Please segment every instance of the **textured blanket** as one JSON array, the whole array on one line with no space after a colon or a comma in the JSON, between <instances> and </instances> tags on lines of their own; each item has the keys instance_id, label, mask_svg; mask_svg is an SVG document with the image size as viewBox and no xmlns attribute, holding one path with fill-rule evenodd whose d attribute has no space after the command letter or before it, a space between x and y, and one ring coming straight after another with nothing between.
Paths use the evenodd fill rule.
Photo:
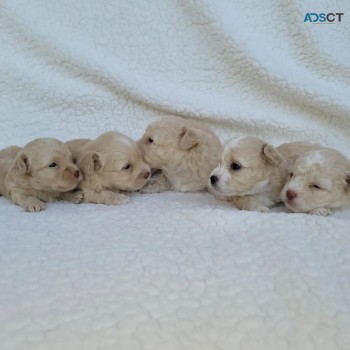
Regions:
<instances>
[{"instance_id":1,"label":"textured blanket","mask_svg":"<svg viewBox=\"0 0 350 350\"><path fill-rule=\"evenodd\" d=\"M350 349L350 209L324 217L289 213L281 207L268 214L239 211L227 203L219 202L209 194L185 194L169 192L155 195L134 194L130 204L116 207L51 203L44 212L29 214L0 197L0 350L181 350L336 350ZM106 130L117 130L137 139L149 122L166 115L177 115L198 120L213 127L223 141L240 134L260 135L275 144L293 140L307 140L331 146L347 154L350 146L350 2L344 1L143 0L61 1L45 0L1 0L0 8L0 148L13 144L22 145L37 137L55 137L64 140L82 137L93 138ZM325 17L322 13L345 14Z\"/></svg>"}]
</instances>

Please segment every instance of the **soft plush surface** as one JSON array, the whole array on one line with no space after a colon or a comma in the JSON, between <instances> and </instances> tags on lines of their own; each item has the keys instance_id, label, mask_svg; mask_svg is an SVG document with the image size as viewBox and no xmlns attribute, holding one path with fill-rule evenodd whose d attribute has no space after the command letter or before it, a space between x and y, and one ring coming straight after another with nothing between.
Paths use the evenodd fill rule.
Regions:
<instances>
[{"instance_id":1,"label":"soft plush surface","mask_svg":"<svg viewBox=\"0 0 350 350\"><path fill-rule=\"evenodd\" d=\"M134 195L130 204L118 207L50 203L45 212L30 214L0 197L0 350L109 350L233 350L336 350L350 348L350 209L324 217L288 213L280 206L268 214L239 211L205 193L187 194L170 192L156 195ZM175 114L199 120L212 126L223 141L232 135L249 134L262 136L275 144L297 139L323 143L347 153L350 148L350 21L350 3L346 1L242 1L137 0L123 1L18 0L0 2L0 146L22 145L36 137L51 136L66 140L79 137L95 137L104 131L116 129L136 139L141 136L148 123L163 116ZM328 25L303 23L305 12L345 12L342 22Z\"/></svg>"}]
</instances>

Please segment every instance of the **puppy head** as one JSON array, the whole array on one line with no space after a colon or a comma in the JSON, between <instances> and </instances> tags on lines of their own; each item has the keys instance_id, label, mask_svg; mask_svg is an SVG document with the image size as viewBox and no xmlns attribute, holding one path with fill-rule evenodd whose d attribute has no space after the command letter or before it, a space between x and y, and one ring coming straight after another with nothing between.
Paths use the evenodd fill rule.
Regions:
<instances>
[{"instance_id":1,"label":"puppy head","mask_svg":"<svg viewBox=\"0 0 350 350\"><path fill-rule=\"evenodd\" d=\"M162 120L151 123L147 128L143 136L138 142L138 144L144 156L145 161L153 168L161 169L170 166L179 161L191 150L198 147L204 142L211 142L209 138L202 137L203 131L189 124L185 119L178 117L173 117L169 118L163 118Z\"/></svg>"},{"instance_id":2,"label":"puppy head","mask_svg":"<svg viewBox=\"0 0 350 350\"><path fill-rule=\"evenodd\" d=\"M85 148L78 162L79 167L82 169L86 179L98 187L108 189L114 189L132 191L142 188L147 182L150 176L150 167L142 160L142 155L137 145L133 140L126 136L115 132L110 132L102 135L95 140L89 143Z\"/></svg>"},{"instance_id":3,"label":"puppy head","mask_svg":"<svg viewBox=\"0 0 350 350\"><path fill-rule=\"evenodd\" d=\"M285 185L281 193L281 198L287 208L295 212L307 213L314 209L326 207L331 208L335 208L341 206L350 200L350 161L337 151L328 149L307 152L298 157L291 169L291 172Z\"/></svg>"},{"instance_id":4,"label":"puppy head","mask_svg":"<svg viewBox=\"0 0 350 350\"><path fill-rule=\"evenodd\" d=\"M276 174L279 165L282 160L282 156L275 148L259 138L249 136L245 137L240 137L232 139L225 144L220 165L212 171L208 182L209 188L220 195L229 196L237 196L252 195L268 191L273 180L273 174Z\"/></svg>"},{"instance_id":5,"label":"puppy head","mask_svg":"<svg viewBox=\"0 0 350 350\"><path fill-rule=\"evenodd\" d=\"M34 140L28 144L20 151L15 160L14 169L17 173L25 177L31 187L38 191L55 192L65 192L74 189L78 184L82 178L77 166L73 162L71 153L67 146L58 140L49 138L43 138Z\"/></svg>"}]
</instances>

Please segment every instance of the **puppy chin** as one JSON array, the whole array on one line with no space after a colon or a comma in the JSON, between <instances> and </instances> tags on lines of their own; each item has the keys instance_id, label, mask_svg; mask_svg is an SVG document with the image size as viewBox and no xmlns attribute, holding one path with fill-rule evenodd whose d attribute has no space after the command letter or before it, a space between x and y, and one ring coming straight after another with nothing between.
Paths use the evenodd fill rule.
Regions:
<instances>
[{"instance_id":1,"label":"puppy chin","mask_svg":"<svg viewBox=\"0 0 350 350\"><path fill-rule=\"evenodd\" d=\"M137 182L132 184L126 185L116 186L115 188L116 190L129 191L137 191L146 185L147 181L138 182L137 180Z\"/></svg>"},{"instance_id":2,"label":"puppy chin","mask_svg":"<svg viewBox=\"0 0 350 350\"><path fill-rule=\"evenodd\" d=\"M33 183L32 186L35 190L48 192L50 193L63 192L67 192L71 191L77 187L78 183L77 181L76 183L68 185L49 185L45 186L41 185L39 186L35 186Z\"/></svg>"},{"instance_id":3,"label":"puppy chin","mask_svg":"<svg viewBox=\"0 0 350 350\"><path fill-rule=\"evenodd\" d=\"M210 182L209 180L208 186L209 190L214 194L227 197L231 196L233 195L229 194L225 191L224 191L219 187L215 185L213 186Z\"/></svg>"},{"instance_id":4,"label":"puppy chin","mask_svg":"<svg viewBox=\"0 0 350 350\"><path fill-rule=\"evenodd\" d=\"M291 211L297 213L304 213L308 211L306 210L305 210L299 205L294 201L290 201L284 196L280 199L282 199L282 201L286 207L287 208Z\"/></svg>"},{"instance_id":5,"label":"puppy chin","mask_svg":"<svg viewBox=\"0 0 350 350\"><path fill-rule=\"evenodd\" d=\"M139 190L147 184L148 180L147 180L145 181L144 181L140 183L134 184L136 185L132 188L134 189L130 189L133 191L137 191Z\"/></svg>"}]
</instances>

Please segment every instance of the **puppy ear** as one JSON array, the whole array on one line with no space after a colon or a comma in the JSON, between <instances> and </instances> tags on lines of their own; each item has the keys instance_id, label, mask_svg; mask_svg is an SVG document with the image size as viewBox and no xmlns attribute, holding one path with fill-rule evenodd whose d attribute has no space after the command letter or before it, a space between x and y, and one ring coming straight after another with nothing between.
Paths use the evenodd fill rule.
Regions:
<instances>
[{"instance_id":1,"label":"puppy ear","mask_svg":"<svg viewBox=\"0 0 350 350\"><path fill-rule=\"evenodd\" d=\"M30 164L29 157L26 153L22 151L17 156L15 162L15 169L21 174L26 174L30 172L31 168Z\"/></svg>"},{"instance_id":2,"label":"puppy ear","mask_svg":"<svg viewBox=\"0 0 350 350\"><path fill-rule=\"evenodd\" d=\"M198 137L194 130L190 129L191 128L184 127L181 132L180 135L180 147L183 149L189 149L195 147L199 142Z\"/></svg>"},{"instance_id":3,"label":"puppy ear","mask_svg":"<svg viewBox=\"0 0 350 350\"><path fill-rule=\"evenodd\" d=\"M81 169L86 175L90 175L94 172L98 172L103 166L102 156L100 153L91 151L84 154L82 158L79 160L78 164Z\"/></svg>"},{"instance_id":4,"label":"puppy ear","mask_svg":"<svg viewBox=\"0 0 350 350\"><path fill-rule=\"evenodd\" d=\"M279 164L283 161L283 157L282 156L276 148L266 143L262 145L261 156L264 161L272 165L276 165L275 166Z\"/></svg>"}]
</instances>

